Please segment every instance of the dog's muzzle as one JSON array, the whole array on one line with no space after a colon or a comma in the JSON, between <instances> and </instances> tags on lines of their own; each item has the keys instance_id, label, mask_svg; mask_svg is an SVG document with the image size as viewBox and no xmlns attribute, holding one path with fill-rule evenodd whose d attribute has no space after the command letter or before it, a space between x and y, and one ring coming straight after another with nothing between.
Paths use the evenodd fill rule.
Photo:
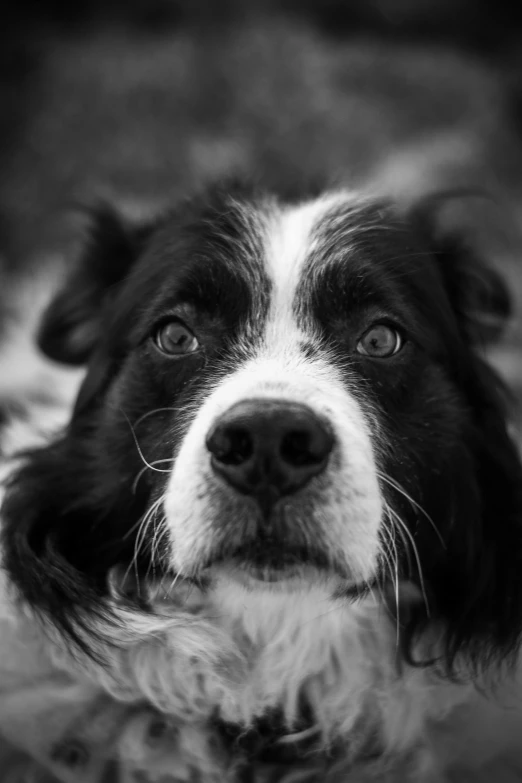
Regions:
<instances>
[{"instance_id":1,"label":"dog's muzzle","mask_svg":"<svg viewBox=\"0 0 522 783\"><path fill-rule=\"evenodd\" d=\"M334 444L334 438L328 423L322 420L306 405L287 401L260 399L250 399L235 404L219 418L207 436L206 445L211 455L211 464L215 473L235 490L254 499L265 516L269 515L273 506L281 497L295 493L303 488L315 477L324 471Z\"/></svg>"}]
</instances>

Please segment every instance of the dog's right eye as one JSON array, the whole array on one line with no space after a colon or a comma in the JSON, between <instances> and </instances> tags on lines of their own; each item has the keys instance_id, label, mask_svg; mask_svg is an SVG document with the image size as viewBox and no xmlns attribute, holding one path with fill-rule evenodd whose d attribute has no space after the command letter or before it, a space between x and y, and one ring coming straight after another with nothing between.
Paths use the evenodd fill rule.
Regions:
<instances>
[{"instance_id":1,"label":"dog's right eye","mask_svg":"<svg viewBox=\"0 0 522 783\"><path fill-rule=\"evenodd\" d=\"M172 320L162 324L156 331L154 335L154 342L156 346L161 352L170 356L183 356L197 351L199 347L199 343L196 337L193 333L185 324L178 320Z\"/></svg>"}]
</instances>

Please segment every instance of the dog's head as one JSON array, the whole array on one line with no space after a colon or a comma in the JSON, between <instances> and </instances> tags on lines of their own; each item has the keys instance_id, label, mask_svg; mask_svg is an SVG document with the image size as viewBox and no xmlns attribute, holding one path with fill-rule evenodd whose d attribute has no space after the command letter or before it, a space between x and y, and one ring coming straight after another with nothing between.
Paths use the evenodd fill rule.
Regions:
<instances>
[{"instance_id":1,"label":"dog's head","mask_svg":"<svg viewBox=\"0 0 522 783\"><path fill-rule=\"evenodd\" d=\"M404 635L408 644L430 619L444 629L446 664L462 651L477 663L512 652L519 638L522 603L522 474L516 450L508 437L500 384L480 355L480 340L496 331L507 314L507 296L499 280L463 245L437 237L430 209L405 217L391 204L343 190L296 204L238 186L211 191L146 226L131 226L104 207L93 215L94 229L82 263L46 313L40 336L41 348L56 360L89 365L70 425L61 439L32 455L12 480L4 510L6 563L12 579L28 602L68 632L107 601L109 575L117 567L134 569L145 579L164 574L210 591L222 584L255 593L294 594L315 587L333 602L349 600L374 585L392 593L402 580L415 584L423 598Z\"/></svg>"}]
</instances>

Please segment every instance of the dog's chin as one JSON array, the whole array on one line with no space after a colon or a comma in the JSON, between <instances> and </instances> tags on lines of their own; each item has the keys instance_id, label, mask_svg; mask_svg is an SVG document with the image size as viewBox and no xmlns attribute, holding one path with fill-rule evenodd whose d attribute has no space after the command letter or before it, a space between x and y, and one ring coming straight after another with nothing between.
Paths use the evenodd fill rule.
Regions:
<instances>
[{"instance_id":1,"label":"dog's chin","mask_svg":"<svg viewBox=\"0 0 522 783\"><path fill-rule=\"evenodd\" d=\"M334 559L320 548L311 548L300 545L291 546L262 539L233 547L218 546L203 562L191 564L190 568L175 567L166 562L156 570L153 578L149 568L145 574L137 574L133 568L120 566L113 568L109 576L109 590L114 600L129 600L147 605L161 602L185 603L188 595L194 595L202 591L207 594L220 586L241 587L249 593L256 592L279 594L293 594L319 590L328 594L346 598L358 598L371 588L373 580L369 578L362 583L354 577L347 565Z\"/></svg>"},{"instance_id":2,"label":"dog's chin","mask_svg":"<svg viewBox=\"0 0 522 783\"><path fill-rule=\"evenodd\" d=\"M301 548L291 549L283 547L258 548L249 546L218 554L207 562L203 571L204 576L210 583L218 581L239 584L250 590L277 592L297 592L305 590L309 587L322 585L338 587L342 585L349 586L352 582L345 569L331 561L328 556L320 551L305 550Z\"/></svg>"},{"instance_id":3,"label":"dog's chin","mask_svg":"<svg viewBox=\"0 0 522 783\"><path fill-rule=\"evenodd\" d=\"M298 592L304 590L307 586L330 582L336 577L332 572L309 564L295 565L288 565L275 567L268 564L264 565L233 559L229 561L221 561L210 566L206 571L212 581L225 581L237 583L250 590L258 590L274 592Z\"/></svg>"}]
</instances>

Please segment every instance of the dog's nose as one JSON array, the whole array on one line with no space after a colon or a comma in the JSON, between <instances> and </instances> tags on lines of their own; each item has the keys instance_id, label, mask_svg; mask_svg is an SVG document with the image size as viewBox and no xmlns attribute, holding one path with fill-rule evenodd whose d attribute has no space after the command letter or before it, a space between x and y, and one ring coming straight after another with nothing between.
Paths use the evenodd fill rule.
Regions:
<instances>
[{"instance_id":1,"label":"dog's nose","mask_svg":"<svg viewBox=\"0 0 522 783\"><path fill-rule=\"evenodd\" d=\"M281 496L293 493L305 486L311 478L318 475L325 469L334 441L333 436L328 426L307 406L291 402L261 399L250 399L236 404L221 416L207 437L206 444L212 456L211 460L214 470L233 487L244 494L254 495L261 505L274 503Z\"/></svg>"}]
</instances>

